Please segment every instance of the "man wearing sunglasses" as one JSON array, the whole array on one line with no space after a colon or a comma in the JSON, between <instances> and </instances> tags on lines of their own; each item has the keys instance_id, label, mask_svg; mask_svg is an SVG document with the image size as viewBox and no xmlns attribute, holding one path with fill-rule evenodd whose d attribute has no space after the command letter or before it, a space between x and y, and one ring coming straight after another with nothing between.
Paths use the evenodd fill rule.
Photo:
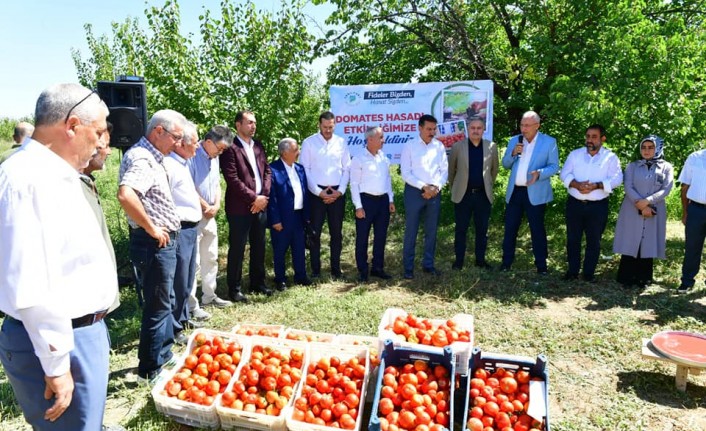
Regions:
<instances>
[{"instance_id":1,"label":"man wearing sunglasses","mask_svg":"<svg viewBox=\"0 0 706 431\"><path fill-rule=\"evenodd\" d=\"M60 84L43 91L37 101L35 113L36 128L32 137L0 167L0 310L6 314L0 333L0 360L27 422L36 430L101 430L107 392L110 343L104 318L118 295L117 277L112 252L103 235L99 216L87 198L78 171L84 168L101 145L107 129L106 120L109 110L95 93L77 84Z\"/></svg>"},{"instance_id":2,"label":"man wearing sunglasses","mask_svg":"<svg viewBox=\"0 0 706 431\"><path fill-rule=\"evenodd\" d=\"M129 253L142 291L143 302L142 319L138 352L138 376L144 381L152 382L161 370L162 366L172 358L171 348L174 338L171 299L176 268L176 241L181 225L180 219L171 193L164 160L176 147L181 145L186 119L181 113L171 110L162 110L156 112L149 121L146 135L125 153L119 171L119 182L118 199L127 216L130 229Z\"/></svg>"}]
</instances>

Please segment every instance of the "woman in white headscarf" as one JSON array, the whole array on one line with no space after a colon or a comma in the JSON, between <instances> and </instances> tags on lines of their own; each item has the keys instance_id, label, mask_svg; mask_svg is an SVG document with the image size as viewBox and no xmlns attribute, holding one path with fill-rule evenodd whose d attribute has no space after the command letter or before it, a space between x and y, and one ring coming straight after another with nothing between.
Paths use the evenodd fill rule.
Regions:
<instances>
[{"instance_id":1,"label":"woman in white headscarf","mask_svg":"<svg viewBox=\"0 0 706 431\"><path fill-rule=\"evenodd\" d=\"M624 178L625 196L619 214L614 237L613 252L622 254L616 280L625 286L635 286L643 288L652 282L654 258L664 259L666 244L666 209L665 200L673 186L673 166L663 159L664 140L656 135L649 135L640 142L641 159L630 163L626 168Z\"/></svg>"}]
</instances>

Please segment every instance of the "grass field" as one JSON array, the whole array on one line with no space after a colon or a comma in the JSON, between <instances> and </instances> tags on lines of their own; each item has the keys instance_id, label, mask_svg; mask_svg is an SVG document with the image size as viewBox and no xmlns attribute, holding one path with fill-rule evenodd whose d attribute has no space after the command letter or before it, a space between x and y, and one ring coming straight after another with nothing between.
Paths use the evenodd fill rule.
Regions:
<instances>
[{"instance_id":1,"label":"grass field","mask_svg":"<svg viewBox=\"0 0 706 431\"><path fill-rule=\"evenodd\" d=\"M459 272L449 270L453 254L453 208L444 203L437 250L437 267L444 272L438 279L423 275L418 268L415 281L401 279L401 244L405 226L401 199L397 199L399 213L392 218L385 268L397 277L389 282L360 285L355 282L353 222L345 223L343 263L348 282L330 281L326 276L313 288L296 287L269 298L253 294L251 303L213 311L210 327L226 331L239 322L256 322L287 325L301 329L341 333L375 335L384 309L397 306L424 317L443 317L465 312L475 316L475 339L478 346L490 352L531 356L543 353L549 358L551 426L555 431L632 430L706 430L706 376L690 377L686 393L677 392L674 383L674 366L642 359L640 352L642 338L667 329L706 333L706 302L702 271L697 282L698 289L685 296L674 296L674 288L678 285L683 248L683 228L676 219L669 223L667 260L656 263L656 282L642 292L625 290L613 280L619 259L611 253L613 217L603 241L603 255L596 284L561 282L560 277L565 270L565 231L563 217L563 195L561 191L547 213L550 247L550 276L538 279L533 270L528 229L524 227L518 243L518 259L511 273L490 272L468 266ZM113 348L105 424L120 424L131 430L184 430L189 428L170 421L156 412L148 389L136 385L136 372L140 311L132 288L121 291L122 306L108 318ZM125 262L125 221L115 201L118 154L113 152L106 172L98 174L100 188L121 264ZM6 378L0 370L0 430L27 430ZM497 267L501 254L503 200L497 199L492 216L488 260ZM669 200L670 214L678 214L678 202L675 191ZM219 290L225 295L225 262L222 257ZM395 190L401 190L400 177L395 177ZM502 179L497 186L500 194L504 187ZM328 250L324 249L325 270ZM221 246L221 257L227 249Z\"/></svg>"}]
</instances>

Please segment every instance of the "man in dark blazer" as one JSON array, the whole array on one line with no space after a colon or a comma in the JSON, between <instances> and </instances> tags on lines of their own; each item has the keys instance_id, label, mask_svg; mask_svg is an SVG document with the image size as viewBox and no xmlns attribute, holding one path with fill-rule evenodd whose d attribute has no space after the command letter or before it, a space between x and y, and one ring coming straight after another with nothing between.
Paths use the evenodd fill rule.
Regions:
<instances>
[{"instance_id":1,"label":"man in dark blazer","mask_svg":"<svg viewBox=\"0 0 706 431\"><path fill-rule=\"evenodd\" d=\"M261 142L253 139L256 129L256 119L253 113L248 111L241 111L236 114L235 123L237 134L234 144L220 156L220 167L226 182L225 209L229 226L229 246L227 266L227 280L230 300L241 302L249 301L241 289L242 270L246 241L250 243L250 258L249 265L250 291L271 295L272 291L265 286L265 236L267 211L271 184L271 172L266 160L265 152Z\"/></svg>"},{"instance_id":2,"label":"man in dark blazer","mask_svg":"<svg viewBox=\"0 0 706 431\"><path fill-rule=\"evenodd\" d=\"M269 204L267 208L268 222L271 229L271 238L273 249L275 280L275 288L281 291L285 290L287 286L285 263L286 250L291 247L292 261L294 268L294 283L304 285L310 285L311 281L307 278L305 259L305 234L304 227L309 221L309 198L307 194L307 180L304 167L296 162L299 155L299 148L296 141L291 138L284 138L279 142L278 147L280 158L270 165L272 176L272 185Z\"/></svg>"}]
</instances>

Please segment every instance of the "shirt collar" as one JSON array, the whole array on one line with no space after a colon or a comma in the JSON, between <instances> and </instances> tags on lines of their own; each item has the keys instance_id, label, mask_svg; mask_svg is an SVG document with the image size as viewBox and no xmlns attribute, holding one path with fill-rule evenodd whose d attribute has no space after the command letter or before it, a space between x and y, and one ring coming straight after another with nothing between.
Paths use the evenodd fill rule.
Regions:
<instances>
[{"instance_id":1,"label":"shirt collar","mask_svg":"<svg viewBox=\"0 0 706 431\"><path fill-rule=\"evenodd\" d=\"M170 157L174 159L178 162L183 165L186 165L187 161L186 159L185 159L175 152L171 152L173 153L170 153Z\"/></svg>"},{"instance_id":2,"label":"shirt collar","mask_svg":"<svg viewBox=\"0 0 706 431\"><path fill-rule=\"evenodd\" d=\"M69 178L80 179L79 172L65 160L63 159L40 142L31 139L23 144L23 148L30 151L36 151L44 154L44 156L55 172L65 178Z\"/></svg>"},{"instance_id":3,"label":"shirt collar","mask_svg":"<svg viewBox=\"0 0 706 431\"><path fill-rule=\"evenodd\" d=\"M136 145L142 147L146 149L151 153L158 163L162 163L164 158L164 154L163 154L158 150L154 146L144 135Z\"/></svg>"}]
</instances>

